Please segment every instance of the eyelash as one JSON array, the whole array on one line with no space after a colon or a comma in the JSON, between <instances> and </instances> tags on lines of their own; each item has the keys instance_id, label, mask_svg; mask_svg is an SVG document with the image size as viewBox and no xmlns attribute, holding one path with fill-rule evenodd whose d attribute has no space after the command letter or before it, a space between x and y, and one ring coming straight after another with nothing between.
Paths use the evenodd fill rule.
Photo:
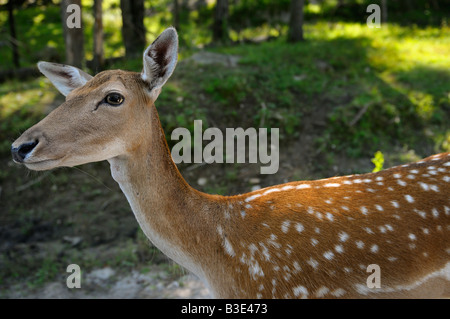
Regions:
<instances>
[{"instance_id":1,"label":"eyelash","mask_svg":"<svg viewBox=\"0 0 450 319\"><path fill-rule=\"evenodd\" d=\"M120 93L110 93L106 95L104 99L99 102L94 110L95 112L98 109L101 104L107 104L113 107L116 107L122 105L125 99ZM120 104L114 105L107 102L107 100L108 96L112 95L113 94L119 95L122 99L122 102Z\"/></svg>"}]
</instances>

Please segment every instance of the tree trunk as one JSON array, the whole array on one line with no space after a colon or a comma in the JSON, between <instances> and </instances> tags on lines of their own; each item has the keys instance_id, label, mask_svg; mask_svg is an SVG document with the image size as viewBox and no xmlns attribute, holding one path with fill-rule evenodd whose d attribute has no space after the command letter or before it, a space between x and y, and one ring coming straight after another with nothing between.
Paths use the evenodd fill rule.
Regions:
<instances>
[{"instance_id":1,"label":"tree trunk","mask_svg":"<svg viewBox=\"0 0 450 319\"><path fill-rule=\"evenodd\" d=\"M381 20L383 24L387 23L388 19L388 11L387 2L386 0L382 0L381 3Z\"/></svg>"},{"instance_id":2,"label":"tree trunk","mask_svg":"<svg viewBox=\"0 0 450 319\"><path fill-rule=\"evenodd\" d=\"M207 4L206 0L197 0L195 4L195 8L198 10L206 6Z\"/></svg>"},{"instance_id":3,"label":"tree trunk","mask_svg":"<svg viewBox=\"0 0 450 319\"><path fill-rule=\"evenodd\" d=\"M14 10L14 5L13 0L9 0L8 5L8 17L10 33L10 40L12 48L12 53L13 63L16 69L20 67L19 56L17 41L16 31L15 27Z\"/></svg>"},{"instance_id":4,"label":"tree trunk","mask_svg":"<svg viewBox=\"0 0 450 319\"><path fill-rule=\"evenodd\" d=\"M94 16L95 20L94 27L94 47L93 64L93 68L95 72L102 71L104 62L103 49L103 33L102 10L102 0L94 0Z\"/></svg>"},{"instance_id":5,"label":"tree trunk","mask_svg":"<svg viewBox=\"0 0 450 319\"><path fill-rule=\"evenodd\" d=\"M304 0L291 0L291 12L289 28L288 39L289 42L298 42L304 40L303 33L303 12Z\"/></svg>"},{"instance_id":6,"label":"tree trunk","mask_svg":"<svg viewBox=\"0 0 450 319\"><path fill-rule=\"evenodd\" d=\"M432 5L434 10L440 10L440 8L439 4L437 0L432 0L430 1Z\"/></svg>"},{"instance_id":7,"label":"tree trunk","mask_svg":"<svg viewBox=\"0 0 450 319\"><path fill-rule=\"evenodd\" d=\"M61 0L61 11L66 53L66 63L70 65L82 68L84 60L84 42L83 29L81 17L81 0ZM80 10L79 13L80 27L69 27L68 18L74 15L73 11L67 12L67 7L72 4L78 5Z\"/></svg>"},{"instance_id":8,"label":"tree trunk","mask_svg":"<svg viewBox=\"0 0 450 319\"><path fill-rule=\"evenodd\" d=\"M228 0L217 0L215 9L214 13L213 32L213 42L225 42L229 40L228 29Z\"/></svg>"},{"instance_id":9,"label":"tree trunk","mask_svg":"<svg viewBox=\"0 0 450 319\"><path fill-rule=\"evenodd\" d=\"M179 32L180 26L180 7L179 0L174 0L173 3L172 16L173 14L173 25Z\"/></svg>"},{"instance_id":10,"label":"tree trunk","mask_svg":"<svg viewBox=\"0 0 450 319\"><path fill-rule=\"evenodd\" d=\"M126 53L126 58L131 58L140 56L145 48L146 42L144 20L144 13L145 9L143 0L121 0L120 4L122 12L122 19L123 23L122 32L123 40L125 45Z\"/></svg>"}]
</instances>

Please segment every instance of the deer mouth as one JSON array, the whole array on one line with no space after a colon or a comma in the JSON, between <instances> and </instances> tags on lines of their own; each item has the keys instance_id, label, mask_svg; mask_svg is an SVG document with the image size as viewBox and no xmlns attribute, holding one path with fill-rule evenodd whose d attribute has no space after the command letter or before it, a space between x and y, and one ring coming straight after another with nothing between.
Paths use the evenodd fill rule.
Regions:
<instances>
[{"instance_id":1,"label":"deer mouth","mask_svg":"<svg viewBox=\"0 0 450 319\"><path fill-rule=\"evenodd\" d=\"M49 159L33 161L26 160L21 164L24 164L28 169L37 171L48 170L57 167L59 163L60 163L63 157L55 159Z\"/></svg>"}]
</instances>

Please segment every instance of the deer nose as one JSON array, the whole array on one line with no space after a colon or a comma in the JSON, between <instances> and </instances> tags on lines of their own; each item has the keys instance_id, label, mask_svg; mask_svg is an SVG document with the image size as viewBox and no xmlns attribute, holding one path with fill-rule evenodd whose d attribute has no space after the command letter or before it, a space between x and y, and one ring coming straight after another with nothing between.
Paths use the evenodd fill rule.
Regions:
<instances>
[{"instance_id":1,"label":"deer nose","mask_svg":"<svg viewBox=\"0 0 450 319\"><path fill-rule=\"evenodd\" d=\"M34 140L36 141L21 144L20 146L15 148L13 146L11 149L13 160L18 163L23 163L23 162L27 155L31 153L34 148L38 145L39 141L40 140Z\"/></svg>"}]
</instances>

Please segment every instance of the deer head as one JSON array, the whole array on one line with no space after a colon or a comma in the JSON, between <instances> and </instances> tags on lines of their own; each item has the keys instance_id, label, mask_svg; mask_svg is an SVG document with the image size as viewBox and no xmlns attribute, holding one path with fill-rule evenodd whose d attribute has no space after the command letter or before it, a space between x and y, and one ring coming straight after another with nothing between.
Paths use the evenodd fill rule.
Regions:
<instances>
[{"instance_id":1,"label":"deer head","mask_svg":"<svg viewBox=\"0 0 450 319\"><path fill-rule=\"evenodd\" d=\"M143 58L143 69L141 73L118 70L110 70L99 73L94 77L73 66L44 62L38 62L38 68L66 98L65 102L50 113L47 117L23 133L12 145L12 154L14 162L23 164L28 168L34 170L45 170L63 166L69 167L87 163L105 160L126 154L137 147L144 137L142 131L149 119L142 114L152 112L152 106L159 95L162 87L174 71L177 62L178 38L175 28L168 28L145 50Z\"/></svg>"}]
</instances>

